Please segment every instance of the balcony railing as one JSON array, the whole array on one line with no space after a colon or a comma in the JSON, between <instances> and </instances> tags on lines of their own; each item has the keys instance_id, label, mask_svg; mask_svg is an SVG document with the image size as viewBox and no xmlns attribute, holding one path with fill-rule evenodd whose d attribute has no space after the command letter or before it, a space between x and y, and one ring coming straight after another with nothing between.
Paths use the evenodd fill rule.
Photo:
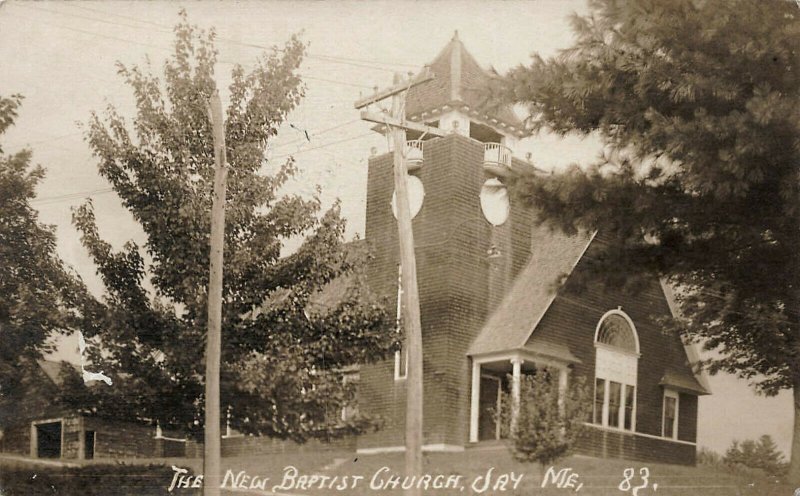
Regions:
<instances>
[{"instance_id":1,"label":"balcony railing","mask_svg":"<svg viewBox=\"0 0 800 496\"><path fill-rule=\"evenodd\" d=\"M512 153L510 148L498 143L485 143L484 148L484 169L493 174L499 176L507 176L511 170L511 163Z\"/></svg>"},{"instance_id":2,"label":"balcony railing","mask_svg":"<svg viewBox=\"0 0 800 496\"><path fill-rule=\"evenodd\" d=\"M408 171L413 171L419 169L423 163L423 140L411 140L406 142L405 149L405 158Z\"/></svg>"}]
</instances>

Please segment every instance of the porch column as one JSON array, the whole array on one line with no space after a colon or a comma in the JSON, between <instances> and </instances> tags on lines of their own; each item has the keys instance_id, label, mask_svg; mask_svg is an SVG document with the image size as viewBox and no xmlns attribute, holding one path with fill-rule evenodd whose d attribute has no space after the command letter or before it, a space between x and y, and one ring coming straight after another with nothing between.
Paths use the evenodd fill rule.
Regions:
<instances>
[{"instance_id":1,"label":"porch column","mask_svg":"<svg viewBox=\"0 0 800 496\"><path fill-rule=\"evenodd\" d=\"M78 459L82 460L85 459L85 447L86 443L85 441L86 437L85 432L85 426L84 417L80 415L79 420L79 425L78 430L79 434L78 445Z\"/></svg>"},{"instance_id":2,"label":"porch column","mask_svg":"<svg viewBox=\"0 0 800 496\"><path fill-rule=\"evenodd\" d=\"M510 360L512 364L512 403L511 428L512 432L516 426L516 422L520 404L520 394L521 372L521 366L523 362L522 358L515 357Z\"/></svg>"},{"instance_id":3,"label":"porch column","mask_svg":"<svg viewBox=\"0 0 800 496\"><path fill-rule=\"evenodd\" d=\"M38 457L38 449L37 451L38 439L36 425L31 421L30 430L30 455L33 459Z\"/></svg>"},{"instance_id":4,"label":"porch column","mask_svg":"<svg viewBox=\"0 0 800 496\"><path fill-rule=\"evenodd\" d=\"M480 394L480 363L477 363L473 358L472 365L472 379L471 398L470 421L469 441L472 443L477 443L478 441Z\"/></svg>"}]
</instances>

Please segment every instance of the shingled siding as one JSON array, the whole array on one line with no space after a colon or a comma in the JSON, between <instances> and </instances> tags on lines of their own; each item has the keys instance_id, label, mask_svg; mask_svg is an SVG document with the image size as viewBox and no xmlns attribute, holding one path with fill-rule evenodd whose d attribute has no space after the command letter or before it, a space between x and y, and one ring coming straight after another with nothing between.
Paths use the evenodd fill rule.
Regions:
<instances>
[{"instance_id":1,"label":"shingled siding","mask_svg":"<svg viewBox=\"0 0 800 496\"><path fill-rule=\"evenodd\" d=\"M697 396L690 394L681 393L679 399L679 407L680 413L678 421L678 435L679 439L688 440L692 442L696 440L697 432L698 400Z\"/></svg>"},{"instance_id":2,"label":"shingled siding","mask_svg":"<svg viewBox=\"0 0 800 496\"><path fill-rule=\"evenodd\" d=\"M390 202L393 189L392 184L392 153L373 158L369 162L368 177L366 231L366 239L373 257L368 268L368 279L371 289L377 294L387 297L387 306L392 310L396 304L397 259L397 229L390 229L393 225ZM395 397L400 392L393 380L394 359L391 359L380 363L363 365L360 373L359 390L359 411L382 417L385 426L380 435L366 435L359 439L359 447L363 444L374 445L390 441L384 440L386 431L395 431L391 427L395 425L398 417L396 410L399 404ZM394 439L392 444L398 444Z\"/></svg>"},{"instance_id":3,"label":"shingled siding","mask_svg":"<svg viewBox=\"0 0 800 496\"><path fill-rule=\"evenodd\" d=\"M35 421L46 420L61 423L62 434L61 439L61 458L73 460L80 458L81 428L81 417L64 415L59 417L43 417ZM0 441L0 452L11 453L26 456L31 456L31 437L32 425L29 421L25 423L20 422L4 429L2 441Z\"/></svg>"},{"instance_id":4,"label":"shingled siding","mask_svg":"<svg viewBox=\"0 0 800 496\"><path fill-rule=\"evenodd\" d=\"M670 315L668 305L658 282L654 281L644 289L633 294L620 291L610 290L599 284L589 284L581 291L564 288L555 299L534 333L536 339L565 344L581 362L573 367L572 375L586 377L589 387L593 384L595 368L594 334L601 317L609 310L620 308L630 316L638 333L641 354L638 363L638 382L636 392L636 432L654 436L662 436L663 387L659 383L664 374L668 371L691 375L685 350L678 336L664 334L654 319ZM679 403L679 440L694 443L696 439L697 409L697 396L681 393ZM638 441L645 438L638 435L635 450L607 447L586 447L590 450L617 453L625 457L641 455L642 446L651 446L650 441ZM686 463L686 452L695 450L693 446L670 443L662 446L670 446L665 455L674 463ZM572 274L581 275L587 268L586 260L595 256L602 239L596 239ZM613 436L607 435L598 439L612 440ZM619 446L633 446L625 443Z\"/></svg>"},{"instance_id":5,"label":"shingled siding","mask_svg":"<svg viewBox=\"0 0 800 496\"><path fill-rule=\"evenodd\" d=\"M599 428L589 427L585 436L581 438L577 449L577 453L595 457L628 459L646 463L664 463L688 465L696 465L696 447L690 444L678 443L672 441L635 435L631 433L623 433Z\"/></svg>"},{"instance_id":6,"label":"shingled siding","mask_svg":"<svg viewBox=\"0 0 800 496\"><path fill-rule=\"evenodd\" d=\"M221 451L222 457L234 457L276 454L312 453L327 452L354 452L356 445L356 437L348 436L326 442L313 439L305 443L299 443L289 440L284 440L262 436L234 436L221 438ZM203 443L199 441L187 441L186 456L190 458L195 457L202 457L204 448Z\"/></svg>"},{"instance_id":7,"label":"shingled siding","mask_svg":"<svg viewBox=\"0 0 800 496\"><path fill-rule=\"evenodd\" d=\"M159 450L160 443L154 438L155 431L153 427L146 425L73 415L65 415L51 420L61 422L62 426L61 459L76 460L85 457L83 447L85 431L95 431L94 458L130 458L162 456ZM5 430L0 445L0 451L28 456L31 454L31 423L19 424ZM38 422L43 419L33 421Z\"/></svg>"},{"instance_id":8,"label":"shingled siding","mask_svg":"<svg viewBox=\"0 0 800 496\"><path fill-rule=\"evenodd\" d=\"M0 441L0 452L16 454L27 456L30 454L30 425L16 425L12 427L3 429L3 435Z\"/></svg>"},{"instance_id":9,"label":"shingled siding","mask_svg":"<svg viewBox=\"0 0 800 496\"><path fill-rule=\"evenodd\" d=\"M146 425L87 417L83 419L84 423L84 430L95 431L95 443L94 454L95 458L155 457L160 455L157 448L158 442L155 438L155 427Z\"/></svg>"},{"instance_id":10,"label":"shingled siding","mask_svg":"<svg viewBox=\"0 0 800 496\"><path fill-rule=\"evenodd\" d=\"M77 459L81 457L81 446L83 442L82 429L83 418L79 417L69 417L62 420L62 447L61 458L68 459Z\"/></svg>"},{"instance_id":11,"label":"shingled siding","mask_svg":"<svg viewBox=\"0 0 800 496\"><path fill-rule=\"evenodd\" d=\"M499 228L493 228L484 218L480 209L479 195L482 184L488 177L482 168L483 144L456 134L426 142L423 168L415 174L422 180L425 190L423 207L413 222L415 240L424 352L424 443L429 444L447 444L464 445L467 438L469 403L469 373L466 349L505 289L527 259L530 232L528 218L512 206L511 220ZM396 222L391 212L390 202L393 190L392 155L388 154L370 160L367 200L366 238L375 256L368 271L369 283L373 290L387 297L391 309L396 305L398 251ZM394 381L394 360L386 362L363 367L360 382L360 410L383 417L385 424L381 431L359 437L359 448L402 446L405 411L405 381ZM487 258L487 251L493 243L500 250L501 256L491 260Z\"/></svg>"}]
</instances>

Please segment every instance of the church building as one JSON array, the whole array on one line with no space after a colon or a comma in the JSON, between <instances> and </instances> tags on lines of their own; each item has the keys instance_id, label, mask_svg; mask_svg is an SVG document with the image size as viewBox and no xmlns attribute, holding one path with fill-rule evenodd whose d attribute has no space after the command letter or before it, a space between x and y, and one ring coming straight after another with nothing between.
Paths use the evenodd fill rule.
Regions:
<instances>
[{"instance_id":1,"label":"church building","mask_svg":"<svg viewBox=\"0 0 800 496\"><path fill-rule=\"evenodd\" d=\"M602 234L568 236L535 225L533 212L508 194L504 181L511 172L534 168L529 161L515 157L515 148L529 133L512 110L489 110L482 106L484 88L490 76L465 49L457 34L429 66L435 78L410 88L405 107L406 119L447 131L444 137L421 136L409 131L405 151L409 172L409 194L416 254L423 342L424 394L424 450L459 451L496 443L502 434L491 413L501 399L501 390L512 391L520 376L544 367L557 370L561 385L581 375L593 393L593 410L577 452L594 456L626 458L646 462L694 464L696 448L698 396L710 393L704 377L693 374L694 350L660 328L656 320L675 311L668 288L655 278L645 290L633 295L591 283L576 291L564 283L587 269L586 263L603 244ZM367 270L370 289L400 304L398 230L393 208L393 155L389 152L369 159L365 236L374 257ZM359 453L403 451L406 384L405 354L399 351L393 359L360 367L359 410L385 419L383 429L358 437Z\"/></svg>"}]
</instances>

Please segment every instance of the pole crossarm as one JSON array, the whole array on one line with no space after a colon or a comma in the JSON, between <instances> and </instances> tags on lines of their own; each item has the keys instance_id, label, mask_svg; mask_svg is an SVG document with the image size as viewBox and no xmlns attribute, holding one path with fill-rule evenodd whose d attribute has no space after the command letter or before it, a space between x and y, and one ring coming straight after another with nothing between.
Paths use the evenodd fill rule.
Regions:
<instances>
[{"instance_id":1,"label":"pole crossarm","mask_svg":"<svg viewBox=\"0 0 800 496\"><path fill-rule=\"evenodd\" d=\"M361 99L355 102L355 108L360 109L368 106L372 104L406 91L411 87L435 79L433 74L428 67L426 71L409 84L408 82L403 82L386 89L378 91L372 95Z\"/></svg>"},{"instance_id":2,"label":"pole crossarm","mask_svg":"<svg viewBox=\"0 0 800 496\"><path fill-rule=\"evenodd\" d=\"M439 137L442 137L448 134L441 129L410 121L403 121L391 115L367 111L362 111L360 115L361 119L363 120L396 128L401 128L407 131L410 130L428 134Z\"/></svg>"}]
</instances>

